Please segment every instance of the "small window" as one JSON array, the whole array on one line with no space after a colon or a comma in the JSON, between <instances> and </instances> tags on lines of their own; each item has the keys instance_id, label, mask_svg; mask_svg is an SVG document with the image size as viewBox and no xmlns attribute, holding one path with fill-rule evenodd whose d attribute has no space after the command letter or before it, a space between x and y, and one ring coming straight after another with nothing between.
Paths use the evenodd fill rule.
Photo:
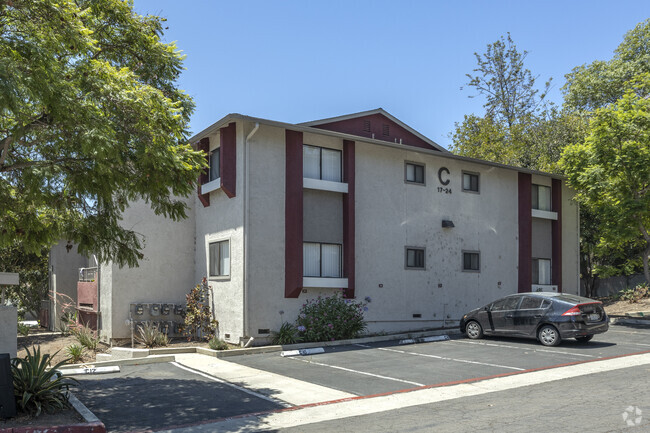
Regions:
<instances>
[{"instance_id":1,"label":"small window","mask_svg":"<svg viewBox=\"0 0 650 433\"><path fill-rule=\"evenodd\" d=\"M229 240L224 241L209 243L209 277L230 276L230 259Z\"/></svg>"},{"instance_id":2,"label":"small window","mask_svg":"<svg viewBox=\"0 0 650 433\"><path fill-rule=\"evenodd\" d=\"M479 193L479 175L475 173L463 172L463 191L470 192L474 192Z\"/></svg>"},{"instance_id":3,"label":"small window","mask_svg":"<svg viewBox=\"0 0 650 433\"><path fill-rule=\"evenodd\" d=\"M551 285L551 259L543 259L532 259L532 283L540 285Z\"/></svg>"},{"instance_id":4,"label":"small window","mask_svg":"<svg viewBox=\"0 0 650 433\"><path fill-rule=\"evenodd\" d=\"M551 187L541 185L533 184L532 187L532 208L534 209L546 211L551 211Z\"/></svg>"},{"instance_id":5,"label":"small window","mask_svg":"<svg viewBox=\"0 0 650 433\"><path fill-rule=\"evenodd\" d=\"M209 161L209 180L212 181L220 178L220 147L210 152Z\"/></svg>"},{"instance_id":6,"label":"small window","mask_svg":"<svg viewBox=\"0 0 650 433\"><path fill-rule=\"evenodd\" d=\"M520 310L531 309L537 309L541 308L541 306L543 299L536 297L529 296L525 296L522 301L519 307Z\"/></svg>"},{"instance_id":7,"label":"small window","mask_svg":"<svg viewBox=\"0 0 650 433\"><path fill-rule=\"evenodd\" d=\"M471 271L476 272L480 270L480 252L463 252L463 271Z\"/></svg>"},{"instance_id":8,"label":"small window","mask_svg":"<svg viewBox=\"0 0 650 433\"><path fill-rule=\"evenodd\" d=\"M342 246L339 244L315 243L303 243L303 276L308 277L335 278L340 278L342 274Z\"/></svg>"},{"instance_id":9,"label":"small window","mask_svg":"<svg viewBox=\"0 0 650 433\"><path fill-rule=\"evenodd\" d=\"M342 159L340 150L325 148L307 145L303 145L303 176L307 178L317 179L336 182L341 182L342 177L341 175L342 171L341 164Z\"/></svg>"},{"instance_id":10,"label":"small window","mask_svg":"<svg viewBox=\"0 0 650 433\"><path fill-rule=\"evenodd\" d=\"M424 169L424 165L417 164L413 163L408 163L408 161L405 165L405 181L408 183L425 184Z\"/></svg>"},{"instance_id":11,"label":"small window","mask_svg":"<svg viewBox=\"0 0 650 433\"><path fill-rule=\"evenodd\" d=\"M414 248L406 247L406 256L405 260L407 269L425 269L425 249L421 248Z\"/></svg>"}]
</instances>

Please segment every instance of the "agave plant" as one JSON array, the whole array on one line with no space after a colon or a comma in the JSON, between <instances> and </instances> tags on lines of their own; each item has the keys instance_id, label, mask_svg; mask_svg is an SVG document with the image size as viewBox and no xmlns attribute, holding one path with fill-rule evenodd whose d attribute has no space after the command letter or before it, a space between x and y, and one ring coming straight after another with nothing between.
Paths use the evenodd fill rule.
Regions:
<instances>
[{"instance_id":1,"label":"agave plant","mask_svg":"<svg viewBox=\"0 0 650 433\"><path fill-rule=\"evenodd\" d=\"M168 346L169 340L166 334L160 331L159 327L152 322L147 321L140 324L138 327L137 333L135 337L138 342L142 344L148 348L153 348L161 346Z\"/></svg>"},{"instance_id":2,"label":"agave plant","mask_svg":"<svg viewBox=\"0 0 650 433\"><path fill-rule=\"evenodd\" d=\"M78 344L72 344L66 348L66 352L73 363L78 363L83 361L84 351L84 347Z\"/></svg>"},{"instance_id":3,"label":"agave plant","mask_svg":"<svg viewBox=\"0 0 650 433\"><path fill-rule=\"evenodd\" d=\"M40 346L34 346L31 351L25 347L27 353L25 357L12 359L11 366L13 377L14 393L17 405L25 412L37 417L43 412L52 412L64 409L68 398L69 386L77 382L75 379L64 377L57 369L69 360L63 360L50 368L50 359L57 354L51 355L47 354L41 355Z\"/></svg>"}]
</instances>

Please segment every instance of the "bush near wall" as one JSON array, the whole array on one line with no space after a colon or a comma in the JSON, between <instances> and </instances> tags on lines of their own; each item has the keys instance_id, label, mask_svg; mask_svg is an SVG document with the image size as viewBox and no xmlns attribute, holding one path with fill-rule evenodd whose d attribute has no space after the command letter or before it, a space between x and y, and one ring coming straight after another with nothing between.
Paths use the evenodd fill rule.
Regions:
<instances>
[{"instance_id":1,"label":"bush near wall","mask_svg":"<svg viewBox=\"0 0 650 433\"><path fill-rule=\"evenodd\" d=\"M300 313L296 322L301 341L310 342L330 341L348 339L356 337L365 331L367 327L364 317L364 311L368 310L367 303L371 302L369 297L365 298L366 303L343 298L341 292L325 298L320 296L315 299L306 301L301 308Z\"/></svg>"}]
</instances>

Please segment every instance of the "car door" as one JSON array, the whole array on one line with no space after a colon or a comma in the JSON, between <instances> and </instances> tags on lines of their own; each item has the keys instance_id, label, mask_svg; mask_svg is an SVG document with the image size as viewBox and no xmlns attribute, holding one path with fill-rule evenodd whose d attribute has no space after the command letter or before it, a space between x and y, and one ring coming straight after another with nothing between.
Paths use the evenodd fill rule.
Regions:
<instances>
[{"instance_id":1,"label":"car door","mask_svg":"<svg viewBox=\"0 0 650 433\"><path fill-rule=\"evenodd\" d=\"M529 336L534 334L541 319L543 318L545 310L544 305L544 298L536 296L523 296L521 301L517 309L514 313L513 324L513 331L516 335ZM549 301L546 306L550 305Z\"/></svg>"},{"instance_id":2,"label":"car door","mask_svg":"<svg viewBox=\"0 0 650 433\"><path fill-rule=\"evenodd\" d=\"M521 299L521 296L509 296L493 303L490 309L490 323L491 329L494 334L509 334L513 332L514 324L514 314Z\"/></svg>"}]
</instances>

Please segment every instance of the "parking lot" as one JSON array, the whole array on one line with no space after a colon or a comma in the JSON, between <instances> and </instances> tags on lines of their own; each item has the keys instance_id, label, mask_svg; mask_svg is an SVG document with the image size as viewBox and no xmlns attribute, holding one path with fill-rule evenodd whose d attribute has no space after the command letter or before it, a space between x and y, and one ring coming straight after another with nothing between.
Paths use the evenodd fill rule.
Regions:
<instances>
[{"instance_id":1,"label":"parking lot","mask_svg":"<svg viewBox=\"0 0 650 433\"><path fill-rule=\"evenodd\" d=\"M117 374L80 377L81 389L77 396L106 424L109 431L153 431L176 426L198 425L252 413L277 413L293 407L303 408L330 402L402 393L403 391L479 381L571 365L589 365L591 361L610 359L650 351L650 329L641 327L613 326L608 332L597 336L586 345L567 340L557 347L544 347L535 341L505 338L467 339L461 336L452 336L450 340L416 344L401 344L397 341L327 347L324 353L305 356L283 357L278 353L239 356L217 359L202 355L178 355L175 363L134 366L126 366Z\"/></svg>"}]
</instances>

